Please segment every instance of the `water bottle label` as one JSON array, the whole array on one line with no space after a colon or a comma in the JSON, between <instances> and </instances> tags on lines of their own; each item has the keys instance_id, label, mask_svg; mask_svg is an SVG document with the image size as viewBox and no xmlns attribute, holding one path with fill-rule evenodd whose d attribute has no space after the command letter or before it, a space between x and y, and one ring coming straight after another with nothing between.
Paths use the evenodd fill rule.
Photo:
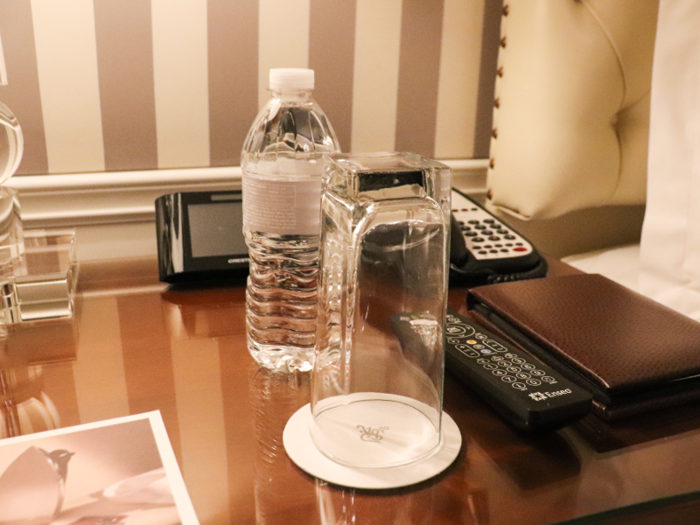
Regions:
<instances>
[{"instance_id":1,"label":"water bottle label","mask_svg":"<svg viewBox=\"0 0 700 525\"><path fill-rule=\"evenodd\" d=\"M271 180L256 177L246 172L243 177L243 223L245 228L251 231L257 231L281 235L320 235L320 228L321 177L306 178L299 180Z\"/></svg>"}]
</instances>

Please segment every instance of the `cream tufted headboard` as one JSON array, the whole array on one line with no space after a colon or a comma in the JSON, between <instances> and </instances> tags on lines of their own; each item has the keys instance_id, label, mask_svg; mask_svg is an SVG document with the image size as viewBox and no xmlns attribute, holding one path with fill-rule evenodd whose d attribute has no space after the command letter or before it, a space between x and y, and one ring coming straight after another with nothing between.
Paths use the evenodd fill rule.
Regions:
<instances>
[{"instance_id":1,"label":"cream tufted headboard","mask_svg":"<svg viewBox=\"0 0 700 525\"><path fill-rule=\"evenodd\" d=\"M489 206L523 220L555 218L572 211L604 206L641 204L645 202L650 83L658 0L506 0L503 10L491 149L491 163L488 173Z\"/></svg>"}]
</instances>

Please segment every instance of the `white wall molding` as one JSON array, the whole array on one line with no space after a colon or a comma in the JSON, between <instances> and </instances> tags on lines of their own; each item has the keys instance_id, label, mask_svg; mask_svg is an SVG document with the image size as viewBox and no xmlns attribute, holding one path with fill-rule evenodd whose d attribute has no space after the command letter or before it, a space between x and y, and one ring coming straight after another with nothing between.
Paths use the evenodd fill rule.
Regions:
<instances>
[{"instance_id":1,"label":"white wall molding","mask_svg":"<svg viewBox=\"0 0 700 525\"><path fill-rule=\"evenodd\" d=\"M154 200L161 195L174 192L240 189L241 177L240 167L182 169L50 175L14 177L7 184L18 191L25 227L73 226L146 221L154 220Z\"/></svg>"},{"instance_id":2,"label":"white wall molding","mask_svg":"<svg viewBox=\"0 0 700 525\"><path fill-rule=\"evenodd\" d=\"M173 169L158 170L33 176L16 176L7 183L19 192L23 220L26 227L72 226L145 221L154 220L154 200L161 195L174 192L197 191L236 190L241 188L241 167L222 167L218 168ZM483 191L485 184L485 174L488 161L483 159L461 159L443 161L453 169L454 185L472 191Z\"/></svg>"},{"instance_id":3,"label":"white wall molding","mask_svg":"<svg viewBox=\"0 0 700 525\"><path fill-rule=\"evenodd\" d=\"M89 260L152 255L156 253L154 200L159 196L175 192L237 190L241 188L241 167L222 167L220 168L174 169L158 170L13 177L7 184L19 192L24 228L75 227L78 232L78 259ZM442 161L453 169L453 185L470 192L484 192L488 159Z\"/></svg>"},{"instance_id":4,"label":"white wall molding","mask_svg":"<svg viewBox=\"0 0 700 525\"><path fill-rule=\"evenodd\" d=\"M452 185L468 193L486 193L486 177L489 164L489 159L458 159L454 160L441 160L452 169Z\"/></svg>"}]
</instances>

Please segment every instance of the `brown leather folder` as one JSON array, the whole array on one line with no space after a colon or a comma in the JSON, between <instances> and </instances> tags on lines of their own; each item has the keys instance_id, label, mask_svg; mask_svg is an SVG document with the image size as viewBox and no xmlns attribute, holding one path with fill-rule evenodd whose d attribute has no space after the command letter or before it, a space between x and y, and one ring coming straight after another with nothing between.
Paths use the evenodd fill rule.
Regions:
<instances>
[{"instance_id":1,"label":"brown leather folder","mask_svg":"<svg viewBox=\"0 0 700 525\"><path fill-rule=\"evenodd\" d=\"M517 343L590 392L594 398L594 411L606 419L611 420L700 399L700 323L608 279L598 274L578 274L558 277L520 281L478 287L468 291L467 306L477 318L482 317L497 327Z\"/></svg>"}]
</instances>

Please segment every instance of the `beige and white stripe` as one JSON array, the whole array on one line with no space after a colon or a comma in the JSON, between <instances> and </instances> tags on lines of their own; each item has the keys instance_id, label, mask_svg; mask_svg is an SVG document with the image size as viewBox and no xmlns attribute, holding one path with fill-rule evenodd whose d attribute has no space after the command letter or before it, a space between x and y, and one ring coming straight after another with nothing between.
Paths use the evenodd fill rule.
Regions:
<instances>
[{"instance_id":1,"label":"beige and white stripe","mask_svg":"<svg viewBox=\"0 0 700 525\"><path fill-rule=\"evenodd\" d=\"M229 166L238 164L242 145L249 126L258 112L258 27L259 23L258 0L208 0L209 97L210 147L210 161L212 166Z\"/></svg>"},{"instance_id":2,"label":"beige and white stripe","mask_svg":"<svg viewBox=\"0 0 700 525\"><path fill-rule=\"evenodd\" d=\"M158 160L154 90L153 38L151 5L149 0L93 0L95 9L95 27L99 76L99 94L101 103L104 143L105 168L109 170L158 169Z\"/></svg>"},{"instance_id":3,"label":"beige and white stripe","mask_svg":"<svg viewBox=\"0 0 700 525\"><path fill-rule=\"evenodd\" d=\"M434 155L439 158L458 158L464 156L465 144L474 144L476 131L476 110L478 102L478 83L481 53L483 9L483 2L476 0L445 0L443 18L439 81L438 88L435 151ZM472 49L479 52L465 54L463 49Z\"/></svg>"},{"instance_id":4,"label":"beige and white stripe","mask_svg":"<svg viewBox=\"0 0 700 525\"><path fill-rule=\"evenodd\" d=\"M69 2L57 2L50 0L32 0L32 16L36 47L36 54L49 172L56 173L71 171L103 171L105 167L102 128L102 116L99 96L93 0L76 0Z\"/></svg>"},{"instance_id":5,"label":"beige and white stripe","mask_svg":"<svg viewBox=\"0 0 700 525\"><path fill-rule=\"evenodd\" d=\"M356 5L356 0L336 0L332 2L325 0L312 0L311 4L309 38L309 67L315 70L317 77L316 99L327 114L337 134L342 150L348 152L351 148L351 139L353 96L353 78Z\"/></svg>"},{"instance_id":6,"label":"beige and white stripe","mask_svg":"<svg viewBox=\"0 0 700 525\"><path fill-rule=\"evenodd\" d=\"M22 124L25 142L24 151L24 158L17 173L49 173L44 124L42 114L42 104L39 86L35 38L32 20L32 9L29 0L20 2L0 2L0 33L2 37L8 84L0 87L0 100L12 110Z\"/></svg>"},{"instance_id":7,"label":"beige and white stripe","mask_svg":"<svg viewBox=\"0 0 700 525\"><path fill-rule=\"evenodd\" d=\"M378 3L372 0L357 0L353 102L352 149L357 152L390 151L394 150L396 130L396 104L398 89L400 42L401 34L401 0L387 0Z\"/></svg>"},{"instance_id":8,"label":"beige and white stripe","mask_svg":"<svg viewBox=\"0 0 700 525\"><path fill-rule=\"evenodd\" d=\"M395 149L423 153L429 156L434 156L441 39L442 27L443 1L426 2L422 0L403 0L402 11L399 86L397 101L397 124Z\"/></svg>"},{"instance_id":9,"label":"beige and white stripe","mask_svg":"<svg viewBox=\"0 0 700 525\"><path fill-rule=\"evenodd\" d=\"M262 106L269 97L268 86L268 71L272 68L287 67L308 68L310 0L259 0L258 69L258 107Z\"/></svg>"},{"instance_id":10,"label":"beige and white stripe","mask_svg":"<svg viewBox=\"0 0 700 525\"><path fill-rule=\"evenodd\" d=\"M486 16L491 10L486 0L235 0L70 0L18 0L0 3L0 24L10 84L0 87L0 99L16 112L27 139L21 174L92 172L237 165L245 133L267 96L267 76L270 67L311 67L316 70L316 97L331 119L344 151L410 150L436 158L470 158L488 142L490 123L483 108L492 106L488 88L494 73L484 66L484 57L495 52L496 42L483 46L484 37L496 33L499 18Z\"/></svg>"},{"instance_id":11,"label":"beige and white stripe","mask_svg":"<svg viewBox=\"0 0 700 525\"><path fill-rule=\"evenodd\" d=\"M206 166L210 165L208 79L207 0L152 0L154 85L158 163L159 168L172 168Z\"/></svg>"}]
</instances>

